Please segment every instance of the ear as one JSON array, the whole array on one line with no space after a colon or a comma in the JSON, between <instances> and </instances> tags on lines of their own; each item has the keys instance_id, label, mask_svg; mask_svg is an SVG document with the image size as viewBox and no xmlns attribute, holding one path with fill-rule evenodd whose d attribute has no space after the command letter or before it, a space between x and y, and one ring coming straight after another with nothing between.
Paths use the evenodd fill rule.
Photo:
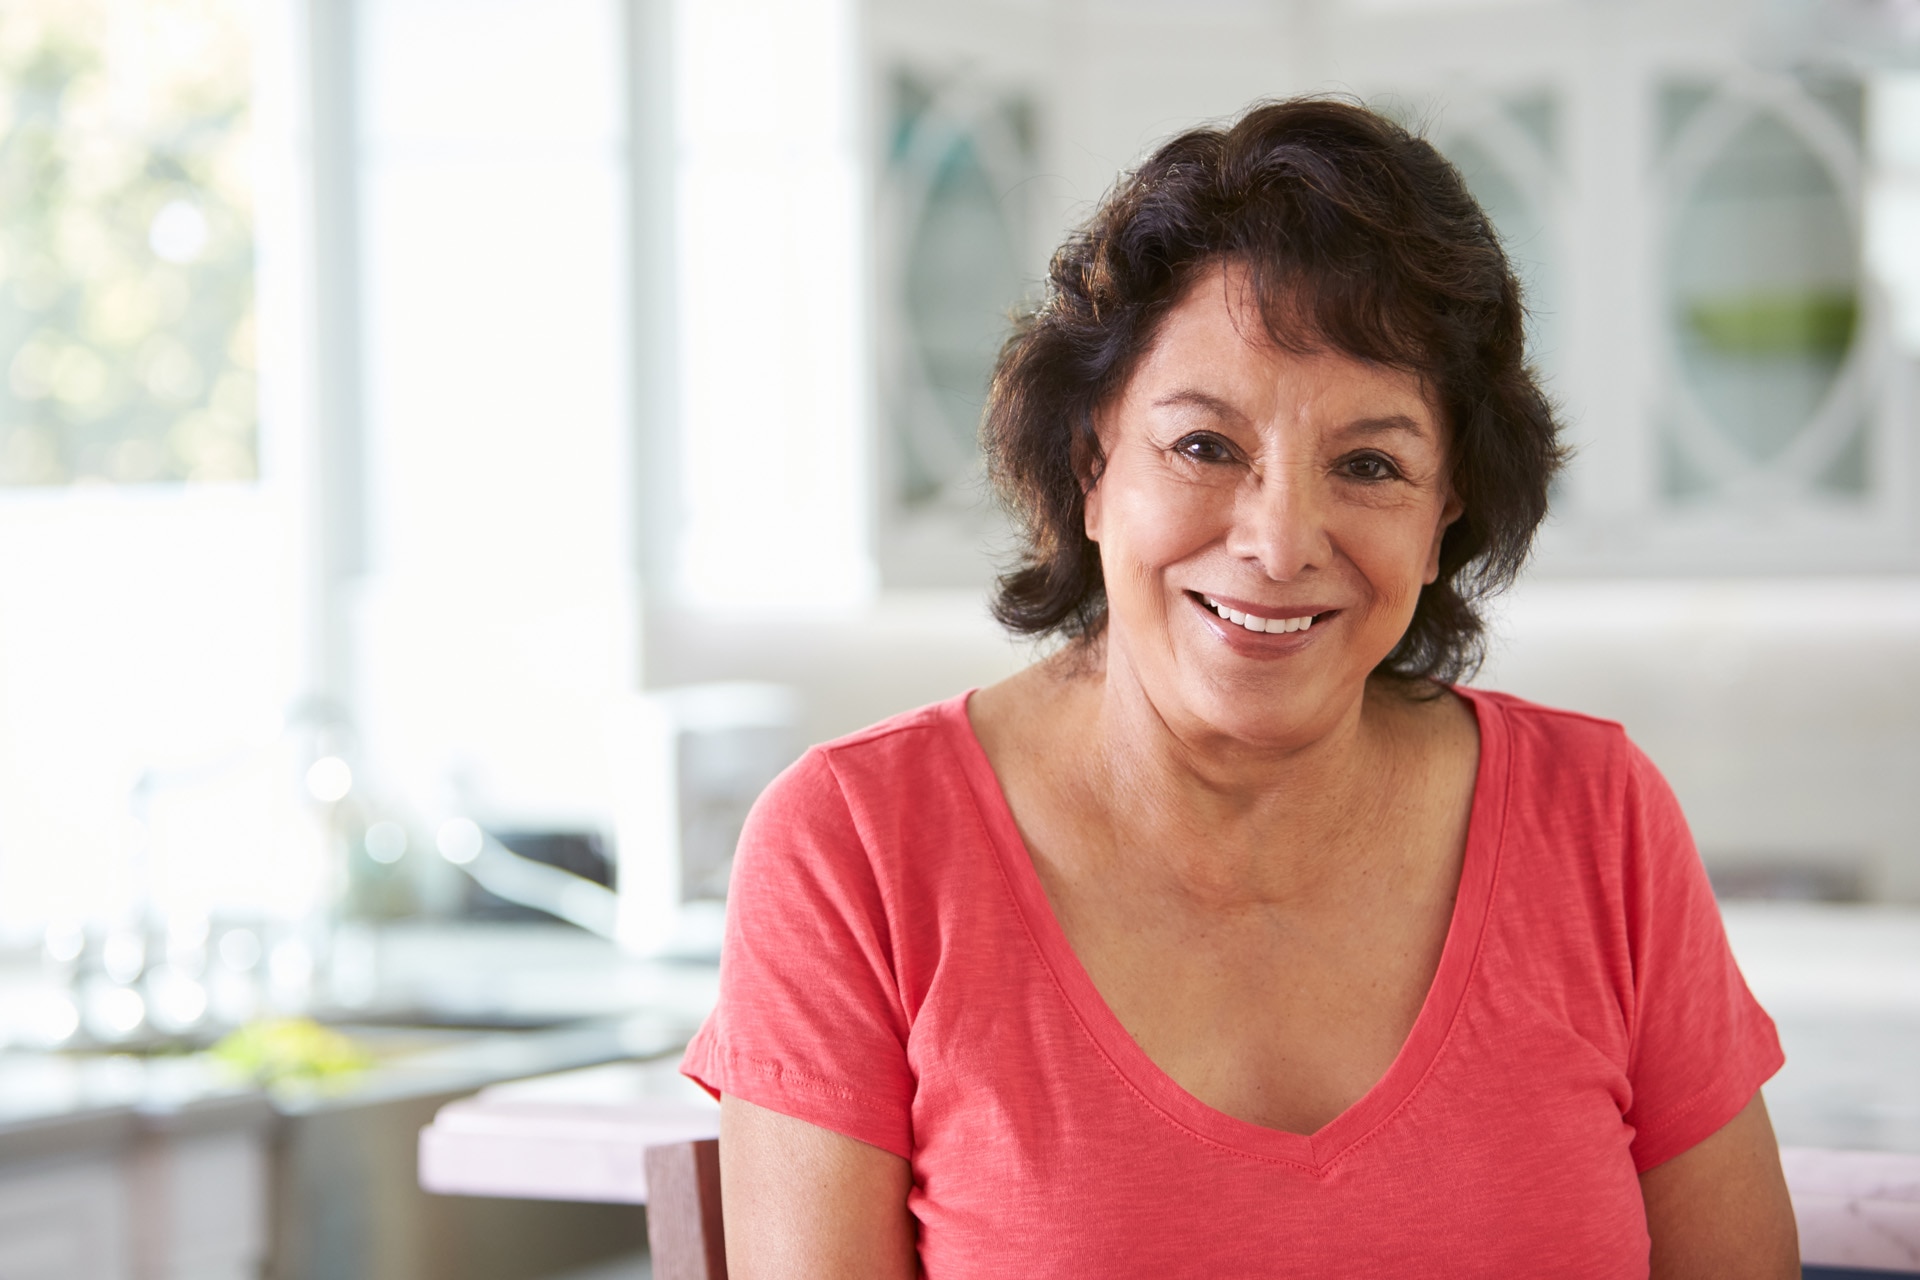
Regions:
<instances>
[{"instance_id":1,"label":"ear","mask_svg":"<svg viewBox=\"0 0 1920 1280\"><path fill-rule=\"evenodd\" d=\"M1440 558L1444 537L1447 531L1464 513L1464 505L1449 483L1447 495L1433 534L1423 578L1424 584L1431 584L1437 580L1440 570Z\"/></svg>"},{"instance_id":2,"label":"ear","mask_svg":"<svg viewBox=\"0 0 1920 1280\"><path fill-rule=\"evenodd\" d=\"M1095 458L1093 449L1084 436L1076 434L1072 442L1070 460L1073 472L1083 496L1083 523L1086 536L1097 544L1100 540L1101 491L1098 483L1104 460ZM1098 418L1096 416L1094 436L1097 440L1100 435Z\"/></svg>"}]
</instances>

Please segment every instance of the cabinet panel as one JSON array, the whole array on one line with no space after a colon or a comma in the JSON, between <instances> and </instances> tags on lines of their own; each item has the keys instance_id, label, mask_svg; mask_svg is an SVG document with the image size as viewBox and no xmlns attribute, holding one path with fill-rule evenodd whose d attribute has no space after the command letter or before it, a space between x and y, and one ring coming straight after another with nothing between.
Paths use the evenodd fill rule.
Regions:
<instances>
[{"instance_id":1,"label":"cabinet panel","mask_svg":"<svg viewBox=\"0 0 1920 1280\"><path fill-rule=\"evenodd\" d=\"M104 1157L87 1162L31 1162L0 1171L0 1276L8 1280L130 1280L126 1265L126 1201L116 1162Z\"/></svg>"}]
</instances>

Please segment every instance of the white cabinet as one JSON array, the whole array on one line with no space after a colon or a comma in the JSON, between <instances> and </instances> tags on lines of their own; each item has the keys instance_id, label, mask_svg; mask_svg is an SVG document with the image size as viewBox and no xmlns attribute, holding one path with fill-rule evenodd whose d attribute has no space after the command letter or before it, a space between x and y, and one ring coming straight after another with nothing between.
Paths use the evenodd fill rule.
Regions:
<instances>
[{"instance_id":1,"label":"white cabinet","mask_svg":"<svg viewBox=\"0 0 1920 1280\"><path fill-rule=\"evenodd\" d=\"M122 1142L92 1145L70 1154L0 1161L0 1280L257 1280L266 1254L264 1124L252 1123L186 1132L128 1117Z\"/></svg>"},{"instance_id":2,"label":"white cabinet","mask_svg":"<svg viewBox=\"0 0 1920 1280\"><path fill-rule=\"evenodd\" d=\"M126 1182L116 1161L107 1154L88 1158L35 1160L0 1166L0 1276L7 1280L132 1280L128 1247Z\"/></svg>"},{"instance_id":3,"label":"white cabinet","mask_svg":"<svg viewBox=\"0 0 1920 1280\"><path fill-rule=\"evenodd\" d=\"M1567 573L1811 573L1907 570L1919 563L1911 363L1895 345L1884 286L1863 253L1864 205L1881 148L1870 122L1883 79L1809 37L1765 41L1763 6L1690 0L1652 13L1637 6L1540 5L1522 21L1488 12L1379 17L1351 12L1329 41L1343 80L1372 102L1396 105L1458 163L1498 226L1530 287L1535 353L1562 408L1576 456L1555 497L1555 518L1542 535L1541 568Z\"/></svg>"},{"instance_id":4,"label":"white cabinet","mask_svg":"<svg viewBox=\"0 0 1920 1280\"><path fill-rule=\"evenodd\" d=\"M235 1129L189 1136L146 1138L121 1162L129 1206L130 1280L256 1280L266 1254L266 1161L261 1129Z\"/></svg>"},{"instance_id":5,"label":"white cabinet","mask_svg":"<svg viewBox=\"0 0 1920 1280\"><path fill-rule=\"evenodd\" d=\"M1577 448L1541 542L1540 568L1565 575L1886 572L1920 567L1920 450L1914 446L1913 361L1894 341L1885 251L1869 263L1864 227L1873 193L1915 166L1891 100L1914 80L1874 70L1832 32L1795 27L1767 0L1474 3L1457 0L1075 4L1044 0L1016 7L969 0L932 10L909 0L867 0L874 164L883 215L875 289L893 329L880 348L882 530L923 565L936 562L920 544L945 538L981 585L991 571L977 525L928 523L980 496L973 460L947 458L951 494L936 493L896 460L923 452L934 394L965 382L966 397L948 396L948 444L965 446L1006 309L1023 290L999 282L1018 260L1007 245L1050 247L1128 164L1181 127L1233 116L1258 96L1348 92L1422 131L1459 165L1500 230L1528 288L1534 350ZM1897 247L1916 238L1911 205L1876 237ZM954 349L955 333L972 344L941 373L925 355Z\"/></svg>"}]
</instances>

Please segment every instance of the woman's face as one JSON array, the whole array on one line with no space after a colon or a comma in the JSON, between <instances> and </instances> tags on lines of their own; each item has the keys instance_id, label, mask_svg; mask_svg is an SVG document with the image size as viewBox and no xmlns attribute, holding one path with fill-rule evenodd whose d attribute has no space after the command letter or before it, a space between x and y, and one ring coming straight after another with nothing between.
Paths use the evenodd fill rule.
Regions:
<instances>
[{"instance_id":1,"label":"woman's face","mask_svg":"<svg viewBox=\"0 0 1920 1280\"><path fill-rule=\"evenodd\" d=\"M1332 352L1294 355L1270 343L1242 271L1228 265L1205 274L1165 318L1156 340L1119 396L1095 417L1107 463L1085 501L1086 532L1099 545L1109 604L1107 671L1138 683L1161 718L1184 734L1218 734L1254 744L1282 745L1317 738L1358 707L1367 676L1406 632L1422 585L1436 579L1442 534L1460 510L1447 478L1447 443L1440 419L1416 376Z\"/></svg>"}]
</instances>

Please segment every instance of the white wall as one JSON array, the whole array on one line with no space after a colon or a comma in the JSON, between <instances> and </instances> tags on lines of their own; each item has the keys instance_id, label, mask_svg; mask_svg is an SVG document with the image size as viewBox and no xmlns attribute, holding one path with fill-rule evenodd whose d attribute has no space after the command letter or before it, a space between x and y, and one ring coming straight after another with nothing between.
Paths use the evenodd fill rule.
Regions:
<instances>
[{"instance_id":1,"label":"white wall","mask_svg":"<svg viewBox=\"0 0 1920 1280\"><path fill-rule=\"evenodd\" d=\"M1709 864L1826 863L1863 872L1868 892L1891 899L1920 902L1920 667L1920 583L1912 579L1778 579L1577 582L1538 580L1523 585L1500 612L1499 638L1480 684L1621 721L1674 785Z\"/></svg>"},{"instance_id":2,"label":"white wall","mask_svg":"<svg viewBox=\"0 0 1920 1280\"><path fill-rule=\"evenodd\" d=\"M1533 580L1493 604L1491 658L1474 684L1621 722L1672 783L1708 862L1716 867L1813 863L1862 873L1869 894L1920 903L1920 621L1920 584L1910 580L1621 580L1599 583ZM987 616L982 598L956 592L889 598L867 614L787 628L776 646L712 620L683 617L659 641L654 668L674 681L745 677L789 682L803 694L807 740L825 740L904 709L998 680L1033 659L1032 646L1010 639Z\"/></svg>"}]
</instances>

